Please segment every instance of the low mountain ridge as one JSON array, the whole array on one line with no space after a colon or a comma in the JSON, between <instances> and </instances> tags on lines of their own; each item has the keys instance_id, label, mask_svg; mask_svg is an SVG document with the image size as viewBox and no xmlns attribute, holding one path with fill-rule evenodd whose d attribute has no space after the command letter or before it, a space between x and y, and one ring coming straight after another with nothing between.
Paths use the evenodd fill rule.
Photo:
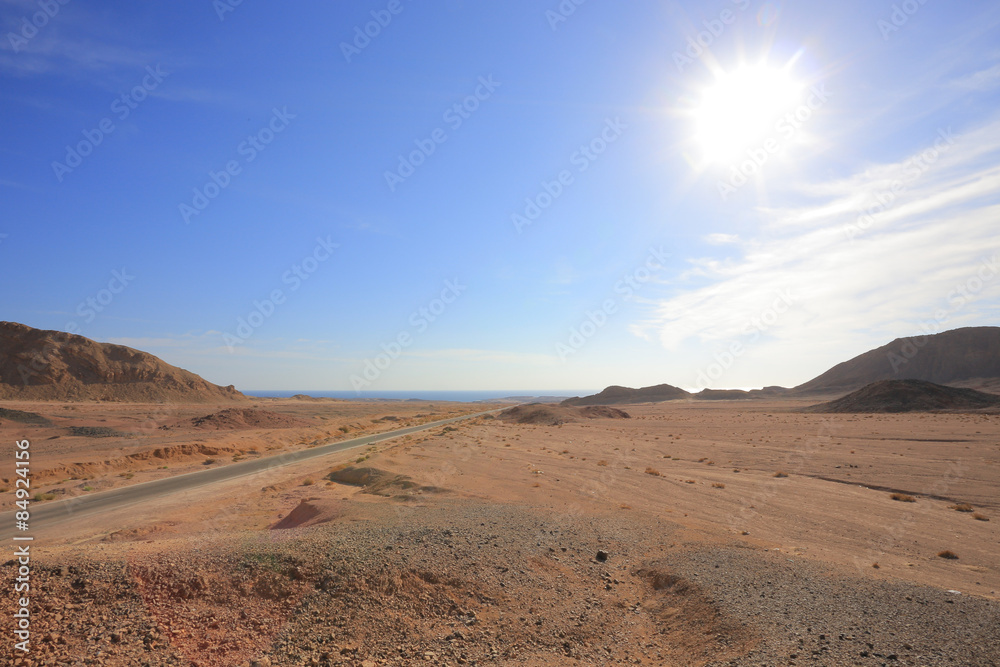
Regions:
<instances>
[{"instance_id":1,"label":"low mountain ridge","mask_svg":"<svg viewBox=\"0 0 1000 667\"><path fill-rule=\"evenodd\" d=\"M19 323L0 322L0 400L53 401L95 400L99 401L208 403L248 400L232 386L224 387L210 383L194 373L171 365L153 355L124 346L97 342L79 335L56 331L36 329Z\"/></svg>"},{"instance_id":2,"label":"low mountain ridge","mask_svg":"<svg viewBox=\"0 0 1000 667\"><path fill-rule=\"evenodd\" d=\"M981 411L989 409L1000 409L1000 396L965 388L950 387L926 381L910 380L884 380L873 383L833 401L800 409L799 412L818 413L890 413L943 411L954 412Z\"/></svg>"},{"instance_id":3,"label":"low mountain ridge","mask_svg":"<svg viewBox=\"0 0 1000 667\"><path fill-rule=\"evenodd\" d=\"M987 380L1000 377L1000 327L966 327L952 330L933 335L899 338L883 346L857 356L837 365L813 379L792 389L791 394L798 395L848 393L877 381L914 379L940 384L968 383L974 380Z\"/></svg>"},{"instance_id":4,"label":"low mountain ridge","mask_svg":"<svg viewBox=\"0 0 1000 667\"><path fill-rule=\"evenodd\" d=\"M597 394L584 397L576 397L564 400L559 405L572 407L579 406L627 404L664 401L690 398L691 394L684 390L668 384L662 384L638 389L620 386L610 386Z\"/></svg>"}]
</instances>

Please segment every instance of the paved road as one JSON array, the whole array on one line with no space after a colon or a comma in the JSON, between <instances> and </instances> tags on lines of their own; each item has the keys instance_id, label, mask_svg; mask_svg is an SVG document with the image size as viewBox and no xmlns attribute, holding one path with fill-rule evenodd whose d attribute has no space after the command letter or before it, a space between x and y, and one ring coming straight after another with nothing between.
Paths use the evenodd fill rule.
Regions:
<instances>
[{"instance_id":1,"label":"paved road","mask_svg":"<svg viewBox=\"0 0 1000 667\"><path fill-rule=\"evenodd\" d=\"M30 527L45 528L81 517L124 508L140 502L186 491L203 486L269 471L287 465L415 433L498 411L494 410L437 421L343 441L337 441L311 448L175 476L58 501L30 504ZM6 541L17 535L31 535L15 528L15 510L0 514L0 540Z\"/></svg>"}]
</instances>

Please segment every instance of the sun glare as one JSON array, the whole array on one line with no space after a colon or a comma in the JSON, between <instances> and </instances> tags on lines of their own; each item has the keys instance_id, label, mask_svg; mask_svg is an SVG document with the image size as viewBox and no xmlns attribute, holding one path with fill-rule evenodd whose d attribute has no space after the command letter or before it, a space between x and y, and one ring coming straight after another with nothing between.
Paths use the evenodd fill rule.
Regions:
<instances>
[{"instance_id":1,"label":"sun glare","mask_svg":"<svg viewBox=\"0 0 1000 667\"><path fill-rule=\"evenodd\" d=\"M745 65L731 72L721 74L716 81L703 91L694 113L695 123L695 140L700 149L702 161L706 163L727 163L743 155L745 151L764 141L773 134L775 123L801 99L804 87L792 79L786 69L770 67L765 65Z\"/></svg>"}]
</instances>

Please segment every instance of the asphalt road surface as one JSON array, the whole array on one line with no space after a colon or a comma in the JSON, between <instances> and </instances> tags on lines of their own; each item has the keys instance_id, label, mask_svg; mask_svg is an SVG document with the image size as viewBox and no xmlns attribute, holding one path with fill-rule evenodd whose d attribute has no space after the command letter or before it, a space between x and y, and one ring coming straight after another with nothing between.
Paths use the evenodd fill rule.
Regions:
<instances>
[{"instance_id":1,"label":"asphalt road surface","mask_svg":"<svg viewBox=\"0 0 1000 667\"><path fill-rule=\"evenodd\" d=\"M291 464L423 431L498 411L494 410L436 421L383 433L330 443L311 448L160 479L59 501L31 502L29 524L30 529L46 528L85 516L125 508L137 503L186 491L199 487L265 472ZM30 536L32 531L18 531L15 515L18 509L0 514L0 540L9 540L16 536Z\"/></svg>"}]
</instances>

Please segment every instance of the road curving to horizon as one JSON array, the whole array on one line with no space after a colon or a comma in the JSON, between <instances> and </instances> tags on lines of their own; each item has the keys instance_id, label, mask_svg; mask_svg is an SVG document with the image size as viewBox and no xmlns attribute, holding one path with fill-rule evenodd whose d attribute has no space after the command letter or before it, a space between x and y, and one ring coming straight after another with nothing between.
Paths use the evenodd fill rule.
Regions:
<instances>
[{"instance_id":1,"label":"road curving to horizon","mask_svg":"<svg viewBox=\"0 0 1000 667\"><path fill-rule=\"evenodd\" d=\"M231 464L225 466L173 476L63 500L40 503L33 501L29 507L29 531L19 531L15 525L17 509L0 514L0 540L9 541L16 536L30 536L34 530L46 528L86 516L122 509L135 504L242 477L269 472L288 465L392 439L497 412L505 408L499 408L352 439L332 442L314 447Z\"/></svg>"}]
</instances>

